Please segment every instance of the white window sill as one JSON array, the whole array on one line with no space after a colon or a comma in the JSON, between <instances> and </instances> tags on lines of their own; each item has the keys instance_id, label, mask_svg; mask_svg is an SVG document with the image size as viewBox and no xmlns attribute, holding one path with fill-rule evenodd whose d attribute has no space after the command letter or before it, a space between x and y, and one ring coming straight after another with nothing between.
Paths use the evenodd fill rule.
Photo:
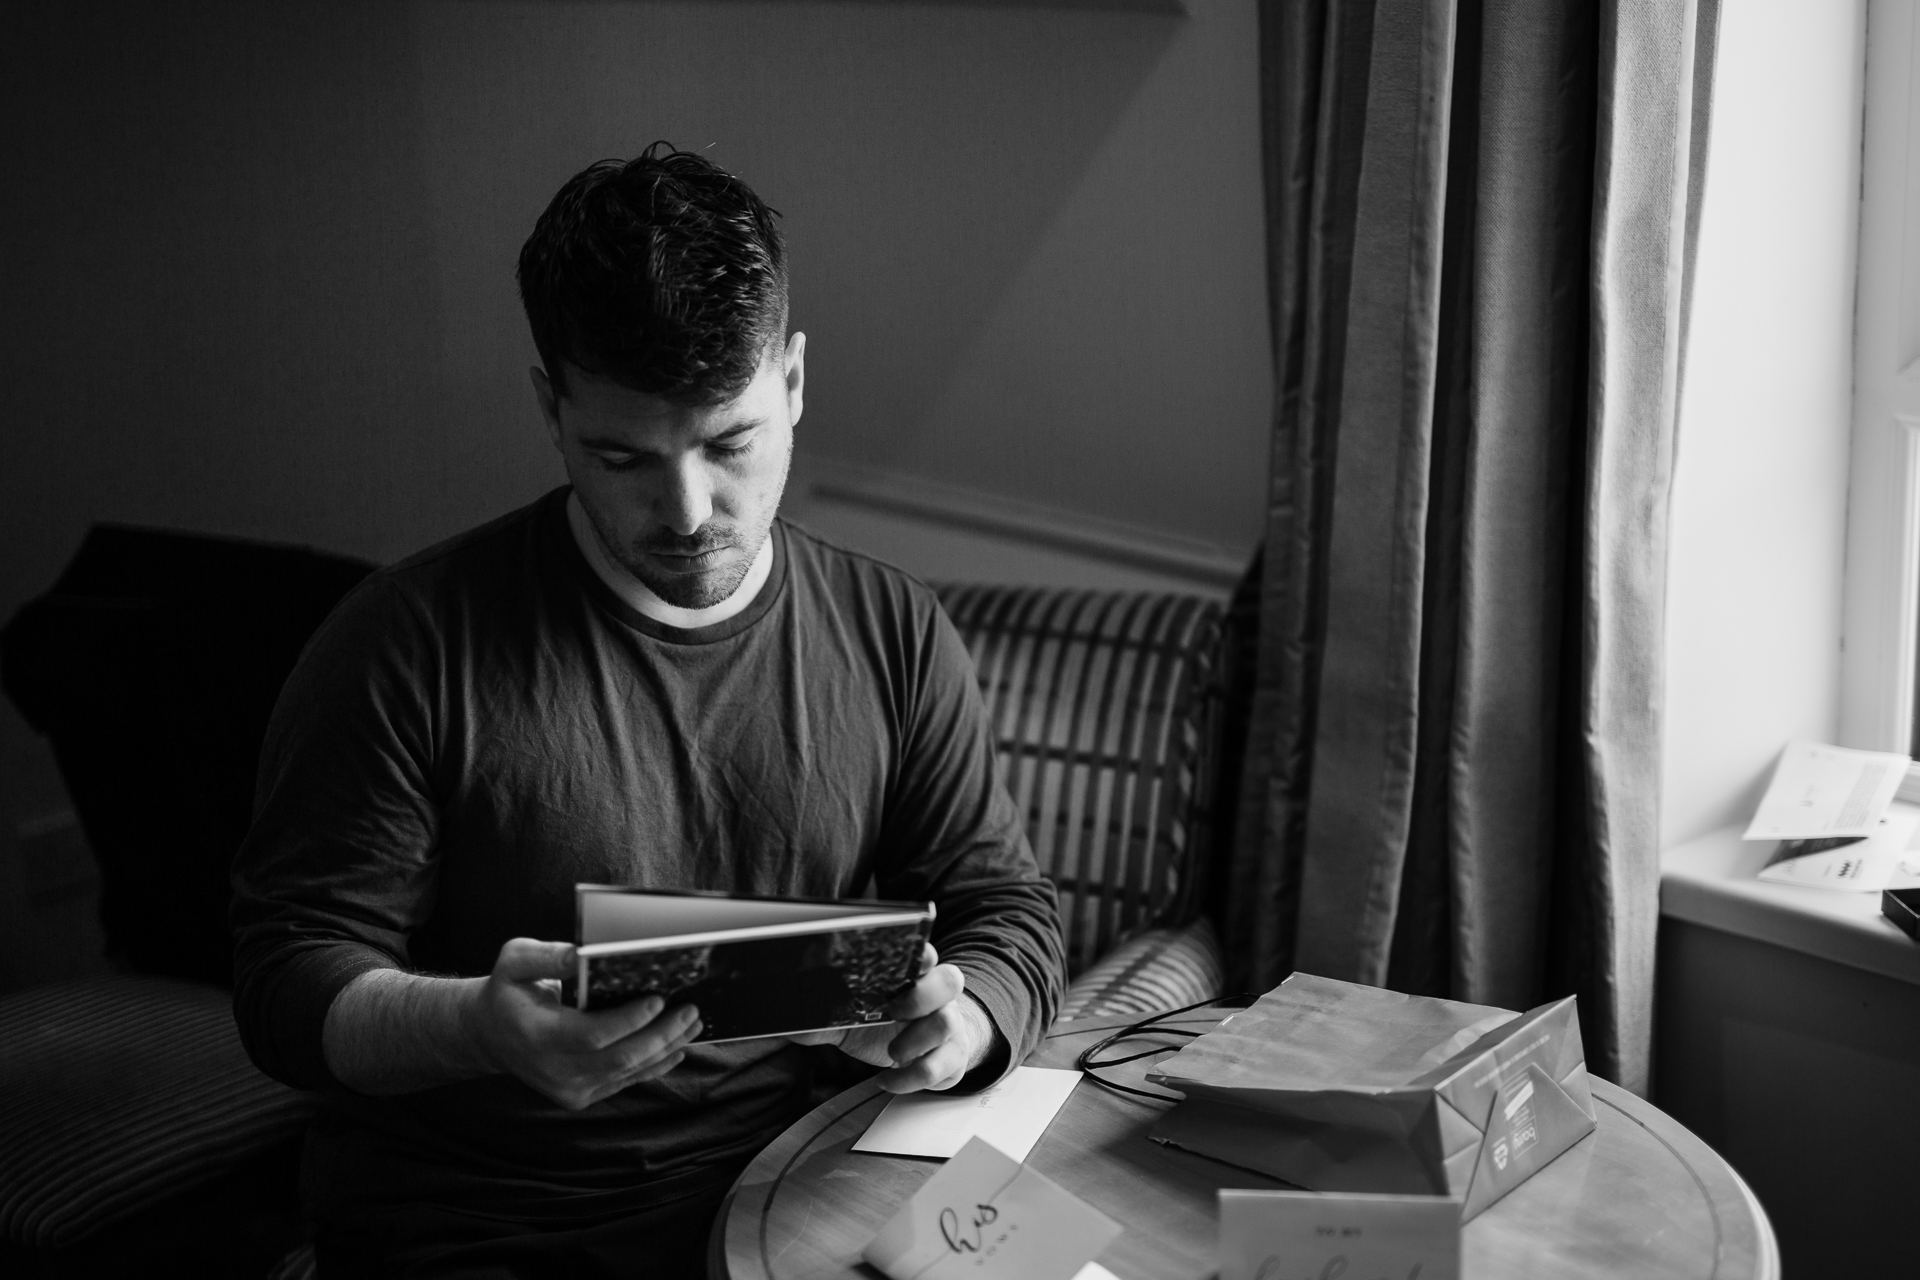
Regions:
<instances>
[{"instance_id":1,"label":"white window sill","mask_svg":"<svg viewBox=\"0 0 1920 1280\"><path fill-rule=\"evenodd\" d=\"M1880 914L1880 895L1767 883L1756 878L1775 848L1772 841L1742 842L1742 825L1726 827L1662 853L1661 916L1717 929L1920 986L1920 946Z\"/></svg>"}]
</instances>

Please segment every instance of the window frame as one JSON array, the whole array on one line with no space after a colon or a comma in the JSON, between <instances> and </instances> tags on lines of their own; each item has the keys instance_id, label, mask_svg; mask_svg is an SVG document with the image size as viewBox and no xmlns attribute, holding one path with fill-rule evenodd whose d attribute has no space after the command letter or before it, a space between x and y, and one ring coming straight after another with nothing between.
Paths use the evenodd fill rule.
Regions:
<instances>
[{"instance_id":1,"label":"window frame","mask_svg":"<svg viewBox=\"0 0 1920 1280\"><path fill-rule=\"evenodd\" d=\"M1915 154L1920 145L1920 14L1915 0L1872 0L1868 7L1853 364L1854 379L1840 696L1840 740L1848 746L1913 755L1920 746L1920 681L1915 678L1920 655L1920 167Z\"/></svg>"}]
</instances>

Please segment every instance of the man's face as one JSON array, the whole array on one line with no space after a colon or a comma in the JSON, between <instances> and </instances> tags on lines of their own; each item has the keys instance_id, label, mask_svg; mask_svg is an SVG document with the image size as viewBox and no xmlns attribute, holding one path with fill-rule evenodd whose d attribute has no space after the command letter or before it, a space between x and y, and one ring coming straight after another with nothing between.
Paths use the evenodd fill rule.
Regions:
<instances>
[{"instance_id":1,"label":"man's face","mask_svg":"<svg viewBox=\"0 0 1920 1280\"><path fill-rule=\"evenodd\" d=\"M795 332L783 349L770 350L751 383L731 402L689 409L568 367L566 397L557 399L543 370L531 370L541 408L581 506L610 555L666 603L684 609L704 609L725 601L740 586L767 536L786 482L795 425L802 411L804 335Z\"/></svg>"}]
</instances>

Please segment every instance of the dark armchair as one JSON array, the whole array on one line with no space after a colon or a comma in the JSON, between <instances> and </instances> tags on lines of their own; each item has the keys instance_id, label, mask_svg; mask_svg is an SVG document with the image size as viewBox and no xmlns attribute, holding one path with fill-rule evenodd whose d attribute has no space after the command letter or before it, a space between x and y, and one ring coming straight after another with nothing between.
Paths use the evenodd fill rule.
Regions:
<instances>
[{"instance_id":1,"label":"dark armchair","mask_svg":"<svg viewBox=\"0 0 1920 1280\"><path fill-rule=\"evenodd\" d=\"M302 647L329 610L372 566L300 549L149 530L96 527L51 592L24 607L0 636L0 682L28 722L49 740L99 868L101 922L114 975L43 986L0 998L0 1273L58 1275L190 1270L201 1275L260 1275L298 1229L295 1181L300 1138L313 1102L256 1071L239 1043L230 1012L229 864L249 824L257 756L271 708Z\"/></svg>"}]
</instances>

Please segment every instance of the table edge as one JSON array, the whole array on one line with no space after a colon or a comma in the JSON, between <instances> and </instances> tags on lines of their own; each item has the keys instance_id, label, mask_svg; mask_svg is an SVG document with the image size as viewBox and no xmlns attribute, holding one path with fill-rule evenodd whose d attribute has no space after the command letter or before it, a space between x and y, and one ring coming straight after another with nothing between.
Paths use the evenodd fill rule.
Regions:
<instances>
[{"instance_id":1,"label":"table edge","mask_svg":"<svg viewBox=\"0 0 1920 1280\"><path fill-rule=\"evenodd\" d=\"M1744 1254L1749 1263L1742 1273L1760 1280L1779 1280L1779 1254L1770 1223L1758 1200L1726 1159L1681 1123L1651 1103L1610 1081L1590 1076L1590 1085L1597 1104L1610 1106L1666 1147L1695 1180L1715 1221L1717 1241L1713 1276L1720 1277L1727 1262ZM1735 1204L1747 1210L1745 1218L1732 1232L1723 1210Z\"/></svg>"}]
</instances>

